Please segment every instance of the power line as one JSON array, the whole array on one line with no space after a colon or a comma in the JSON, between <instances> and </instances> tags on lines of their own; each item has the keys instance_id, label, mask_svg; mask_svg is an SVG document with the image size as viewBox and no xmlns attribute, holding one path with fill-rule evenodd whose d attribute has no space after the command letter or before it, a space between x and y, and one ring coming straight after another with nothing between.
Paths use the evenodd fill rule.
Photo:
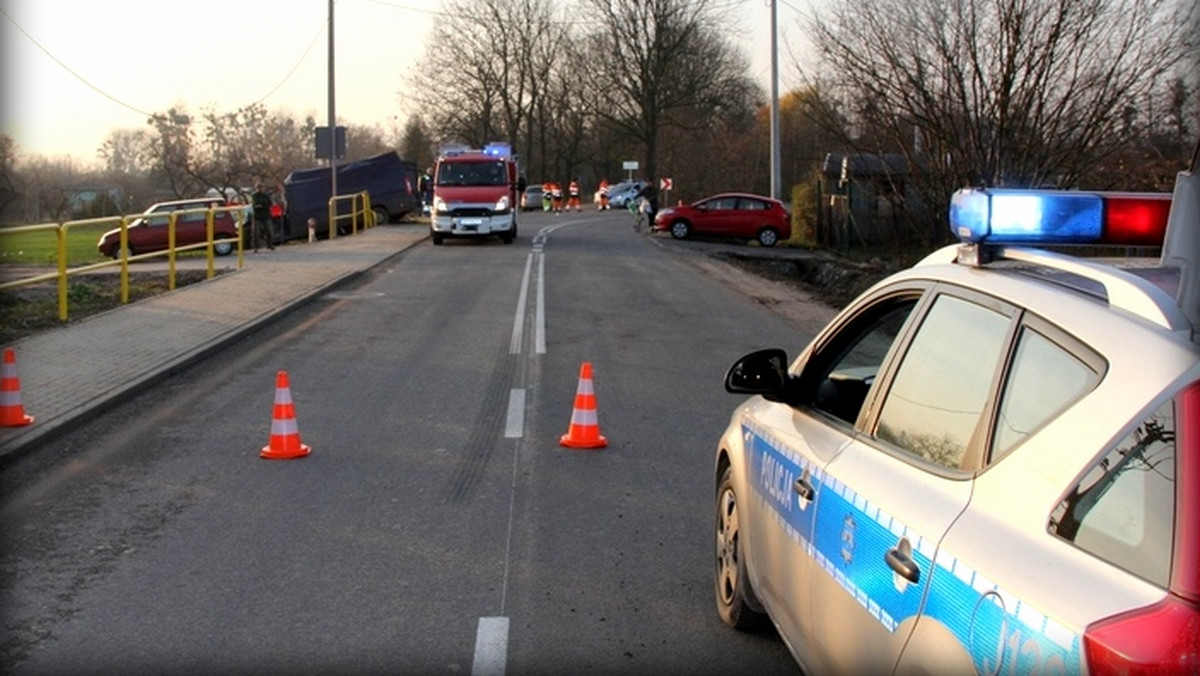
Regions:
<instances>
[{"instance_id":1,"label":"power line","mask_svg":"<svg viewBox=\"0 0 1200 676\"><path fill-rule=\"evenodd\" d=\"M155 117L156 113L147 112L118 98L102 89L74 70L45 47L8 14L1 6L0 13L35 46L56 64L83 84L102 96L122 107L148 118ZM261 103L270 97L292 78L313 48L325 29L327 19L322 19L314 36L304 51L284 77L271 89L265 94L257 99L252 105Z\"/></svg>"},{"instance_id":2,"label":"power line","mask_svg":"<svg viewBox=\"0 0 1200 676\"><path fill-rule=\"evenodd\" d=\"M59 59L35 39L0 6L0 13L33 44L57 64L85 85L106 98L123 107L147 117L152 117L153 115L121 100L101 89L76 72Z\"/></svg>"},{"instance_id":3,"label":"power line","mask_svg":"<svg viewBox=\"0 0 1200 676\"><path fill-rule=\"evenodd\" d=\"M306 58L326 28L328 18L322 20L314 36L302 54L289 71L278 84L251 105L261 103L271 96L283 86L294 75Z\"/></svg>"}]
</instances>

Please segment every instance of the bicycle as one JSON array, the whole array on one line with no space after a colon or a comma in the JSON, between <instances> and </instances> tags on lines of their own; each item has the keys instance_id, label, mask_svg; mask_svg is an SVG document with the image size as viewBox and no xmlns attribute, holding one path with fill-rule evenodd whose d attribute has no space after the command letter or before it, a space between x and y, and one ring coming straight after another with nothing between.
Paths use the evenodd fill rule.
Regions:
<instances>
[{"instance_id":1,"label":"bicycle","mask_svg":"<svg viewBox=\"0 0 1200 676\"><path fill-rule=\"evenodd\" d=\"M627 201L626 205L633 217L633 230L639 233L647 214L643 207L645 198L632 198Z\"/></svg>"}]
</instances>

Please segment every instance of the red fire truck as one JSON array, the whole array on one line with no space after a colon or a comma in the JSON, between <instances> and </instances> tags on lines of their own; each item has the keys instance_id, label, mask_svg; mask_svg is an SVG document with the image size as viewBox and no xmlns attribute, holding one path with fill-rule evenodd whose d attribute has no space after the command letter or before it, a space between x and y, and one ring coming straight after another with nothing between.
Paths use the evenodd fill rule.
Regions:
<instances>
[{"instance_id":1,"label":"red fire truck","mask_svg":"<svg viewBox=\"0 0 1200 676\"><path fill-rule=\"evenodd\" d=\"M472 237L497 236L505 243L511 243L517 235L516 215L519 209L519 195L524 188L524 181L519 169L518 160L508 143L490 143L483 148L453 147L443 148L436 162L433 180L433 205L430 224L432 242L438 246L447 237Z\"/></svg>"}]
</instances>

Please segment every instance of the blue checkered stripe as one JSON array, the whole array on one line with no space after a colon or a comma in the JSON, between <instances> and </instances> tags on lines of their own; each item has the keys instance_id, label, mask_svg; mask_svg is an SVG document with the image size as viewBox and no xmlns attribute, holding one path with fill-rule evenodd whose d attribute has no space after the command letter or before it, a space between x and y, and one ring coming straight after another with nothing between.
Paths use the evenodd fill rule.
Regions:
<instances>
[{"instance_id":1,"label":"blue checkered stripe","mask_svg":"<svg viewBox=\"0 0 1200 676\"><path fill-rule=\"evenodd\" d=\"M912 557L922 571L932 571L937 546L792 450L758 423L746 418L741 427L749 462L749 479L761 504L768 506L777 524L833 579L890 632L922 611L922 587L904 582L883 563L885 552L906 536L913 547ZM925 615L947 627L971 655L979 673L994 673L998 668L1020 672L1079 673L1082 667L1079 637L1032 606L1018 599L978 572L943 552L929 581L930 592L924 608ZM802 506L791 484L807 470L824 514L844 514L844 519L824 519L814 524L814 505Z\"/></svg>"}]
</instances>

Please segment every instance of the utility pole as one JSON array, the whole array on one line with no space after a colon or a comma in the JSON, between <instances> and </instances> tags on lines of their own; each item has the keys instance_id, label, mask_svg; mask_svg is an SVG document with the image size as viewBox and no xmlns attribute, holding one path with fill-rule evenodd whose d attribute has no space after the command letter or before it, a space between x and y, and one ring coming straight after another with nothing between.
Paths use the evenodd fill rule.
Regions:
<instances>
[{"instance_id":1,"label":"utility pole","mask_svg":"<svg viewBox=\"0 0 1200 676\"><path fill-rule=\"evenodd\" d=\"M328 124L330 132L331 150L330 156L331 182L331 196L335 198L338 194L337 187L337 144L335 102L335 41L334 18L334 0L328 0Z\"/></svg>"},{"instance_id":2,"label":"utility pole","mask_svg":"<svg viewBox=\"0 0 1200 676\"><path fill-rule=\"evenodd\" d=\"M771 196L776 199L782 199L781 176L781 168L779 106L778 64L777 15L777 0L770 0L771 66L771 102L770 121L771 167Z\"/></svg>"}]
</instances>

